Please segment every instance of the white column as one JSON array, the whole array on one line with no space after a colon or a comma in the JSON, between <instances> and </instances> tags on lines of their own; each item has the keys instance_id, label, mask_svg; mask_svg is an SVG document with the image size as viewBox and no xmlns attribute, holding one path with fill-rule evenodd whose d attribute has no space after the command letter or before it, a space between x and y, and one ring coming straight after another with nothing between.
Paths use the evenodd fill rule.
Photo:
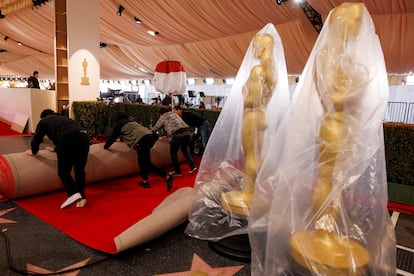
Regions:
<instances>
[{"instance_id":1,"label":"white column","mask_svg":"<svg viewBox=\"0 0 414 276\"><path fill-rule=\"evenodd\" d=\"M99 38L99 0L67 0L67 29L69 69L68 70L69 94L69 103L71 107L73 101L80 101L95 100L99 95L100 67Z\"/></svg>"}]
</instances>

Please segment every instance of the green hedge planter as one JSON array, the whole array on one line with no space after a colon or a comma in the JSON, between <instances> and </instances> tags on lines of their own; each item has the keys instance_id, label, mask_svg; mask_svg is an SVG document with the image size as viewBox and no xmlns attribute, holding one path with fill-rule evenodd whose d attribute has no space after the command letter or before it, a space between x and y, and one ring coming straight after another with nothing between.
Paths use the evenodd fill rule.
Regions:
<instances>
[{"instance_id":1,"label":"green hedge planter","mask_svg":"<svg viewBox=\"0 0 414 276\"><path fill-rule=\"evenodd\" d=\"M388 200L390 201L408 205L414 205L414 186L399 184L388 182Z\"/></svg>"},{"instance_id":2,"label":"green hedge planter","mask_svg":"<svg viewBox=\"0 0 414 276\"><path fill-rule=\"evenodd\" d=\"M384 133L386 164L389 195L389 199L395 202L412 205L414 205L414 125L398 123L384 123ZM100 134L109 135L114 125L114 116L117 111L123 111L128 113L144 126L151 127L158 119L158 111L163 106L155 105L136 104L126 103L118 103L109 105L98 101L89 102L74 102L72 106L75 118L92 136L96 136ZM197 109L191 109L191 111L197 112L209 120L213 128L221 110Z\"/></svg>"},{"instance_id":3,"label":"green hedge planter","mask_svg":"<svg viewBox=\"0 0 414 276\"><path fill-rule=\"evenodd\" d=\"M117 111L123 111L127 113L131 116L138 122L143 125L150 128L155 124L159 117L159 108L169 108L165 106L141 104L124 103L107 104L101 101L84 101L82 102L73 102L72 107L74 119L80 123L92 136L96 136L100 134L108 135L110 134L115 123L115 115ZM213 128L220 113L220 110L198 109L190 109L190 110L198 113L208 120Z\"/></svg>"}]
</instances>

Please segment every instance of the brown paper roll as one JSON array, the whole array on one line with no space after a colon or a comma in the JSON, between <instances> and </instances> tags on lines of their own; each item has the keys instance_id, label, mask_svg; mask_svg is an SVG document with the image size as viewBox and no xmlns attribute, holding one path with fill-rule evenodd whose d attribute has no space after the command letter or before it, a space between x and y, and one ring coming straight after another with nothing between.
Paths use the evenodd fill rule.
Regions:
<instances>
[{"instance_id":1,"label":"brown paper roll","mask_svg":"<svg viewBox=\"0 0 414 276\"><path fill-rule=\"evenodd\" d=\"M36 156L29 156L23 152L10 154L0 155L0 192L5 198L12 199L63 189L63 186L57 174L57 158L55 153L44 150L40 150ZM112 145L107 151L98 144L91 145L86 168L86 178L87 184L94 182L135 174L139 172L136 152L123 143L117 142ZM159 139L156 143L151 152L151 157L152 161L156 166L165 167L172 164L170 156L170 145L168 139ZM178 156L180 162L185 160L180 152Z\"/></svg>"}]
</instances>

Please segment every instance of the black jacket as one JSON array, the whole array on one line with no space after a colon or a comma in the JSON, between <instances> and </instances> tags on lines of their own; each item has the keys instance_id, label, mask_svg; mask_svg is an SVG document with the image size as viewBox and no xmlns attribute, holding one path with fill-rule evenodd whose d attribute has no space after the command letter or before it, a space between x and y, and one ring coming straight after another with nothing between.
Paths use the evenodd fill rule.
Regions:
<instances>
[{"instance_id":1,"label":"black jacket","mask_svg":"<svg viewBox=\"0 0 414 276\"><path fill-rule=\"evenodd\" d=\"M40 145L43 141L44 136L47 135L50 140L51 140L55 146L55 150L58 151L62 145L63 138L67 137L72 134L79 134L79 132L87 132L75 121L66 116L57 114L55 115L50 115L40 120L36 128L35 134L33 136L31 142L31 149L33 154L37 154Z\"/></svg>"}]
</instances>

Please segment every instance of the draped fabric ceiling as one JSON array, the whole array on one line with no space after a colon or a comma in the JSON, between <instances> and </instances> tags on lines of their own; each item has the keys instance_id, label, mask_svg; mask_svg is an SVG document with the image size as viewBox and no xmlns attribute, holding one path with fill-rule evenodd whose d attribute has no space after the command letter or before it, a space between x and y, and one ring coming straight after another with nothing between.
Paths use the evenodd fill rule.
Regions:
<instances>
[{"instance_id":1,"label":"draped fabric ceiling","mask_svg":"<svg viewBox=\"0 0 414 276\"><path fill-rule=\"evenodd\" d=\"M101 79L152 79L156 64L163 60L172 59L181 61L189 77L204 78L202 77L226 78L235 76L253 35L270 22L274 24L283 42L289 75L300 75L314 44L318 34L302 10L293 0L277 5L275 0L101 0L100 5L100 40L108 45L100 50ZM13 75L30 76L35 69L41 72L41 78L54 79L54 0L39 7L27 6L27 0L20 0L26 2L25 6L5 14L6 18L0 19L0 75ZM380 38L389 74L406 74L414 71L414 0L365 0L364 2L374 21L377 33ZM309 4L325 18L331 9L345 1L337 0L308 0ZM125 9L120 17L116 15L120 3ZM0 10L7 3L14 0L0 0ZM148 30L158 31L160 35L152 36L147 33ZM141 19L143 24L135 24L134 17ZM17 46L18 41L22 42L23 46Z\"/></svg>"}]
</instances>

